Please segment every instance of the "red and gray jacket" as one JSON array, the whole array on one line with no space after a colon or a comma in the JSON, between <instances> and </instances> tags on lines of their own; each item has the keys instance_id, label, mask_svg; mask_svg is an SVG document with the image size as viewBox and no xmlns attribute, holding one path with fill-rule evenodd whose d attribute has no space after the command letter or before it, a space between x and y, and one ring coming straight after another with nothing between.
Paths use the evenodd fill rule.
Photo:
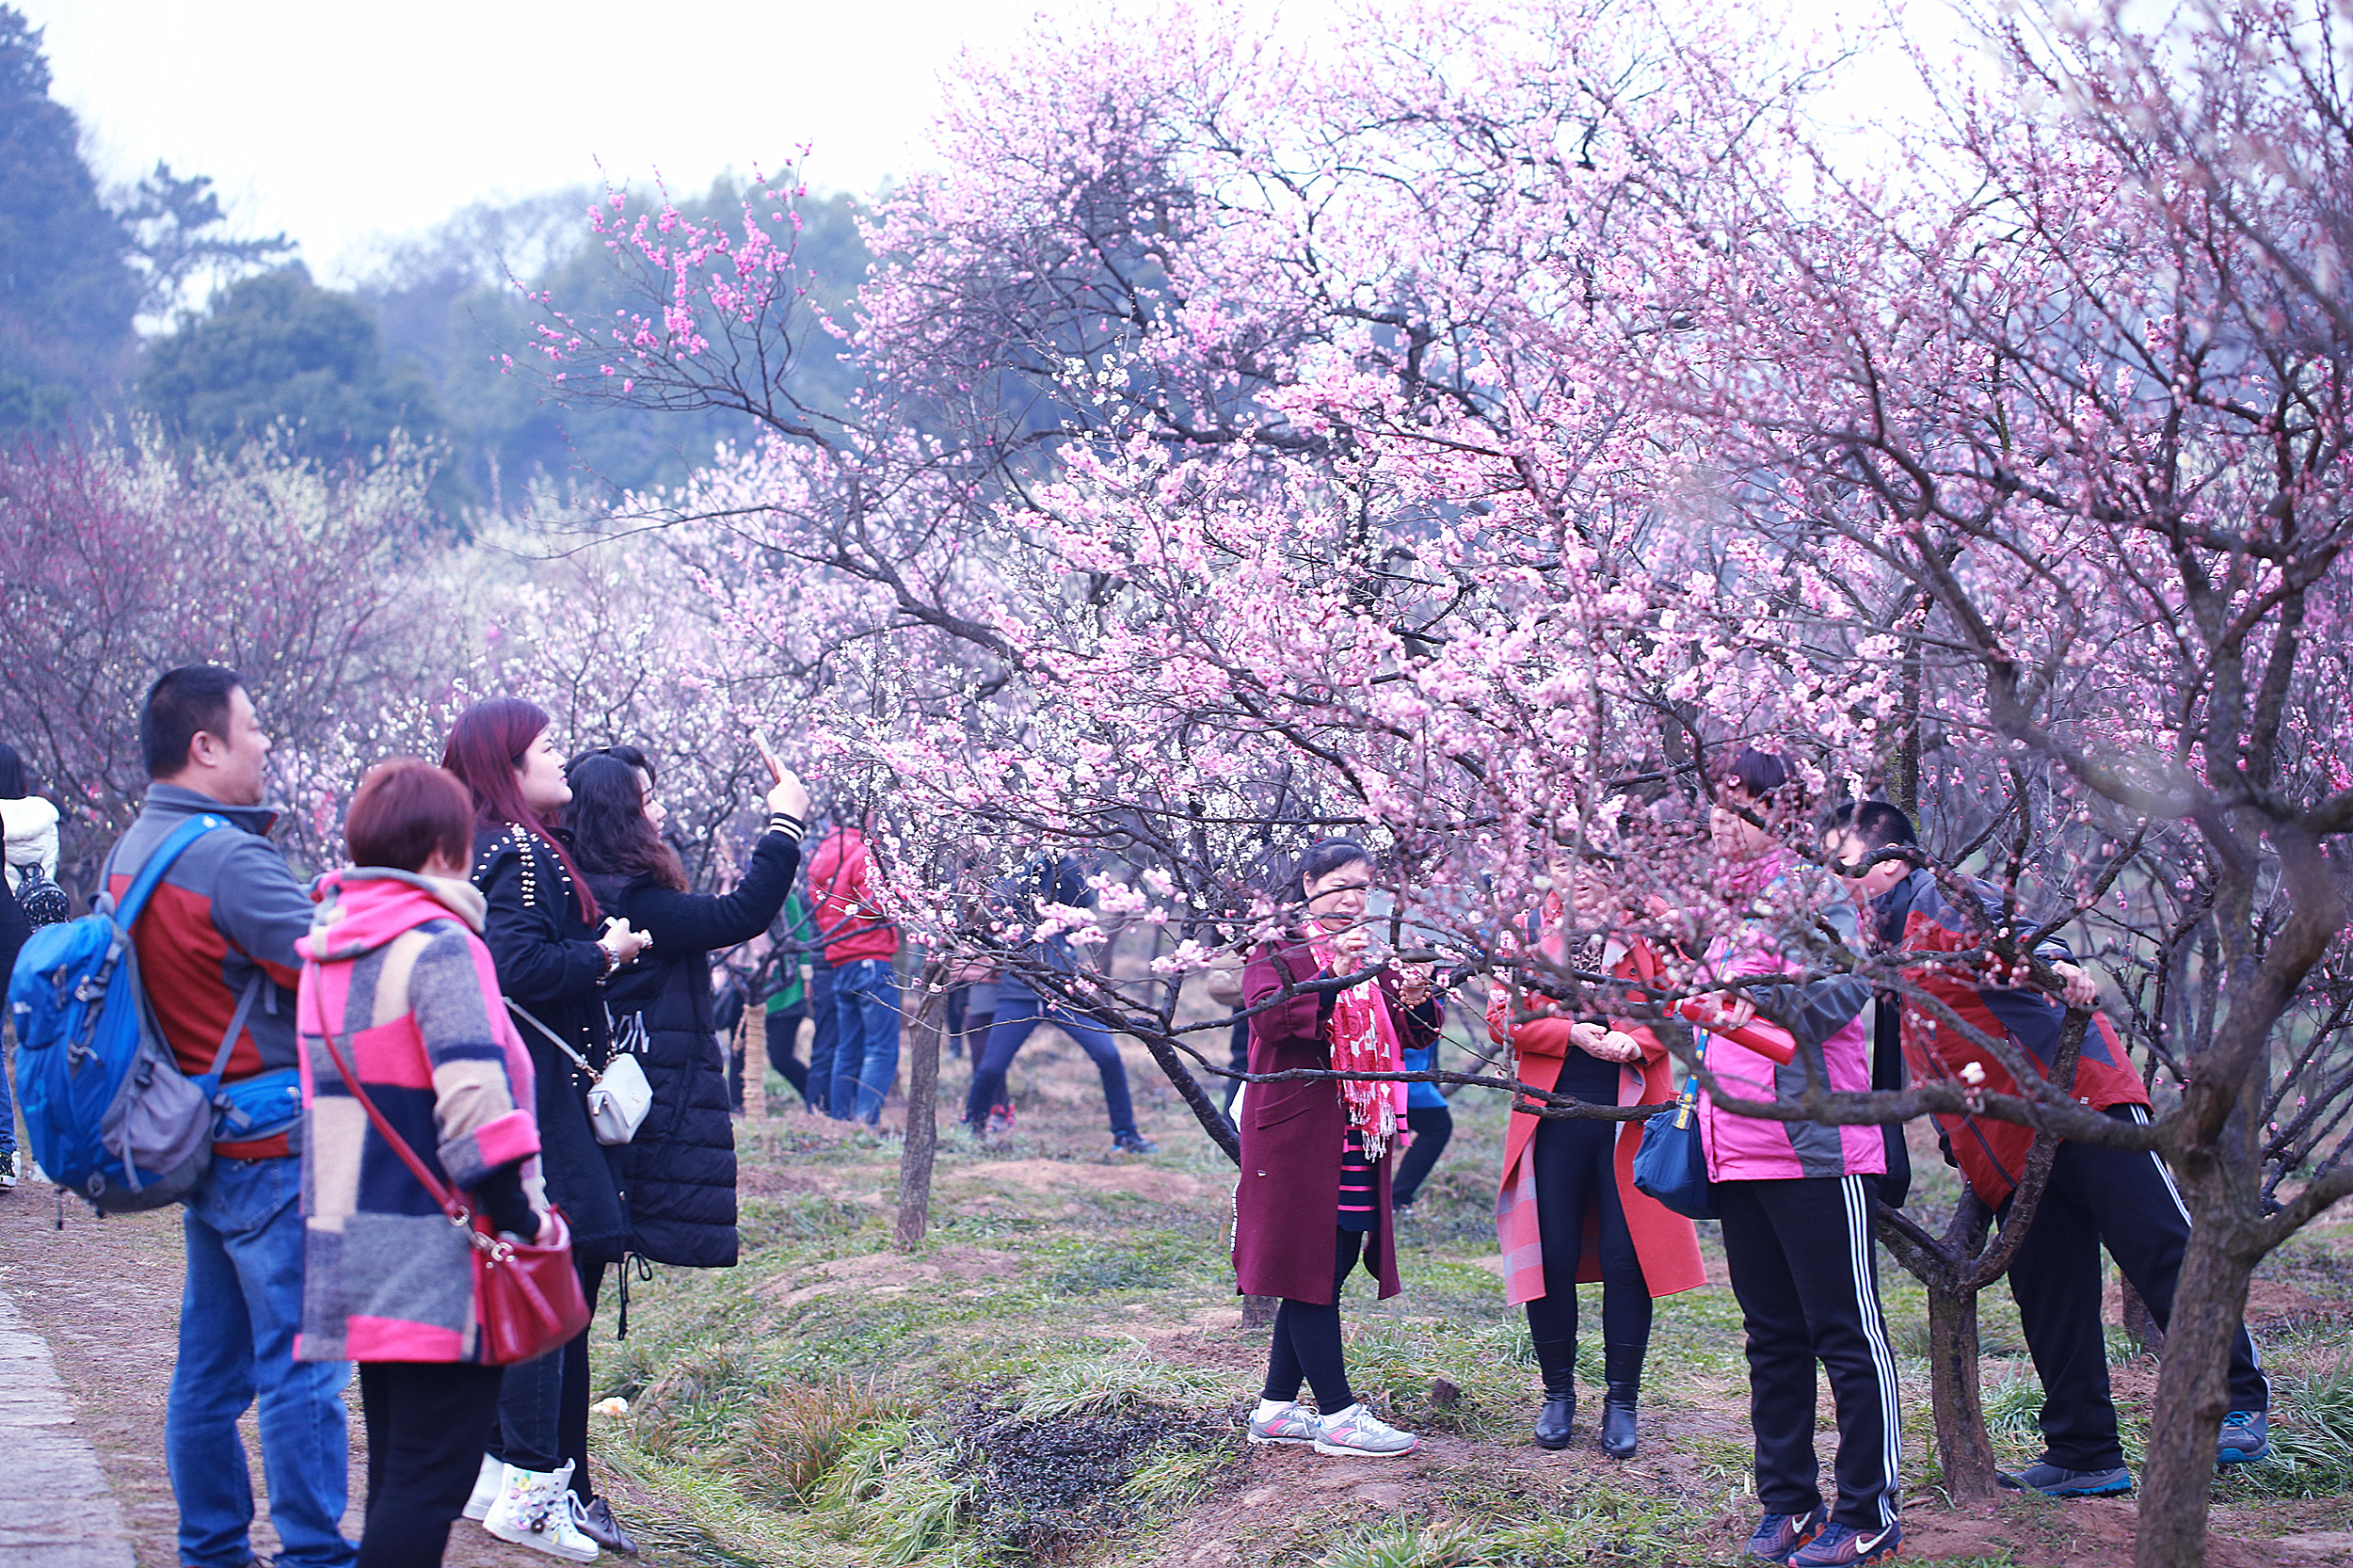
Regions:
<instances>
[{"instance_id":1,"label":"red and gray jacket","mask_svg":"<svg viewBox=\"0 0 2353 1568\"><path fill-rule=\"evenodd\" d=\"M1907 968L1903 977L1987 1036L2009 1039L2047 1077L2060 1039L2066 1012L2063 1002L2041 992L1991 984L1984 960L1963 966L1942 964ZM1985 949L2004 920L2001 892L1983 882L1966 884L1977 906L1959 904L1929 870L1921 867L1872 904L1881 948L1910 952L1963 952ZM1993 1055L1913 1003L1903 1007L1901 1035L1907 1069L1916 1081L1970 1081L1973 1065L1983 1074L1975 1085L1989 1093L2016 1095L2018 1081ZM2016 1184L2034 1136L2028 1128L1987 1118L1939 1114L1934 1118L1975 1192L1991 1207L2003 1203ZM2081 1047L2072 1091L2079 1102L2094 1110L2150 1103L2146 1089L2107 1017L2096 1013ZM2046 961L2067 960L2072 954L2054 939L2037 950Z\"/></svg>"},{"instance_id":2,"label":"red and gray jacket","mask_svg":"<svg viewBox=\"0 0 2353 1568\"><path fill-rule=\"evenodd\" d=\"M149 789L141 813L116 846L107 864L106 889L120 900L152 851L188 817L208 812L232 824L200 837L172 865L133 930L142 980L160 1027L184 1073L208 1074L243 993L258 972L262 981L225 1067L224 1083L298 1064L294 1005L302 965L295 944L309 933L313 905L307 891L265 836L278 816L270 808L229 806L189 789L157 783ZM264 1158L290 1153L287 1138L278 1136L248 1143L216 1144L217 1153L233 1158Z\"/></svg>"}]
</instances>

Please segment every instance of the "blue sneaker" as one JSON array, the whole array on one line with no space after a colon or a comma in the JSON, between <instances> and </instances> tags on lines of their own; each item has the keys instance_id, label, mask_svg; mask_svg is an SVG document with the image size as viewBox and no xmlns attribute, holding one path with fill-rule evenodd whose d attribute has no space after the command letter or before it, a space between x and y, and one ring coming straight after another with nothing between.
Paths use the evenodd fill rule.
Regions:
<instances>
[{"instance_id":1,"label":"blue sneaker","mask_svg":"<svg viewBox=\"0 0 2353 1568\"><path fill-rule=\"evenodd\" d=\"M2039 1462L2017 1472L1997 1472L1997 1485L2009 1490L2033 1491L2057 1498L2115 1496L2130 1492L2136 1484L2129 1469L2123 1466L2099 1470L2074 1470L2044 1462Z\"/></svg>"},{"instance_id":2,"label":"blue sneaker","mask_svg":"<svg viewBox=\"0 0 2353 1568\"><path fill-rule=\"evenodd\" d=\"M1769 1512L1764 1515L1749 1539L1744 1554L1748 1560L1787 1563L1794 1553L1818 1534L1827 1521L1827 1509L1819 1505L1805 1514Z\"/></svg>"},{"instance_id":3,"label":"blue sneaker","mask_svg":"<svg viewBox=\"0 0 2353 1568\"><path fill-rule=\"evenodd\" d=\"M2260 1462L2270 1454L2267 1412L2234 1411L2226 1415L2217 1437L2217 1464L2226 1464Z\"/></svg>"},{"instance_id":4,"label":"blue sneaker","mask_svg":"<svg viewBox=\"0 0 2353 1568\"><path fill-rule=\"evenodd\" d=\"M1787 1560L1788 1568L1842 1568L1846 1565L1868 1563L1897 1555L1902 1536L1899 1523L1893 1523L1866 1531L1833 1523Z\"/></svg>"}]
</instances>

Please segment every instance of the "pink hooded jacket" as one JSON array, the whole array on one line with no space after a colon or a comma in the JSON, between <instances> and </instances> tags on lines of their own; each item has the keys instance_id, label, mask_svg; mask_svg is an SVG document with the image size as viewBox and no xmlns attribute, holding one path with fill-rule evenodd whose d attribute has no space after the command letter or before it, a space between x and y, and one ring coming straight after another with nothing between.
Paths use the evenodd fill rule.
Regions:
<instances>
[{"instance_id":1,"label":"pink hooded jacket","mask_svg":"<svg viewBox=\"0 0 2353 1568\"><path fill-rule=\"evenodd\" d=\"M1841 974L1808 984L1748 990L1761 1010L1795 1024L1796 1055L1785 1065L1718 1034L1704 1032L1705 1064L1732 1095L1765 1101L1795 1101L1807 1086L1807 1059L1818 1060L1830 1089L1866 1092L1870 1087L1871 990L1866 980ZM1770 1120L1719 1111L1705 1091L1701 1096L1703 1140L1710 1178L1717 1181L1784 1179L1885 1173L1884 1135L1877 1125L1844 1127ZM1767 912L1792 891L1798 870L1777 854L1759 863L1753 874L1759 889L1752 918L1710 946L1705 966L1713 976L1727 978L1799 972L1803 968L1774 943ZM1860 951L1858 916L1849 899L1840 895L1824 901L1817 913L1851 948Z\"/></svg>"}]
</instances>

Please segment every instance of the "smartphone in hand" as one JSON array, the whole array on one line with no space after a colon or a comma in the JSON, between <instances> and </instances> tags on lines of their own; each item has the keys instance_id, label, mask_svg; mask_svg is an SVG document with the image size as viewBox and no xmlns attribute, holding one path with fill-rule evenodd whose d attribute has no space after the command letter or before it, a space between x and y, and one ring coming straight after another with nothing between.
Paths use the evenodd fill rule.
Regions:
<instances>
[{"instance_id":1,"label":"smartphone in hand","mask_svg":"<svg viewBox=\"0 0 2353 1568\"><path fill-rule=\"evenodd\" d=\"M773 749L761 728L755 726L751 731L751 736L762 760L770 772L774 782L782 783L786 771Z\"/></svg>"}]
</instances>

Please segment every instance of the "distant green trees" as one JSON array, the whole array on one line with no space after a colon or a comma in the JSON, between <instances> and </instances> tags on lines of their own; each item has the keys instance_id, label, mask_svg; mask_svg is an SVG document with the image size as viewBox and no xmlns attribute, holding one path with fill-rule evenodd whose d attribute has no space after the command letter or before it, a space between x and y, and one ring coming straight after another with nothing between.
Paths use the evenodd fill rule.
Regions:
<instances>
[{"instance_id":1,"label":"distant green trees","mask_svg":"<svg viewBox=\"0 0 2353 1568\"><path fill-rule=\"evenodd\" d=\"M293 453L323 462L365 461L399 429L423 442L438 439L444 426L433 388L414 360L393 361L385 354L375 312L354 295L322 288L299 263L231 284L215 297L207 312L184 316L176 329L150 344L137 382L139 400L174 437L216 451L228 451L276 424L287 426L284 440Z\"/></svg>"},{"instance_id":2,"label":"distant green trees","mask_svg":"<svg viewBox=\"0 0 2353 1568\"><path fill-rule=\"evenodd\" d=\"M0 6L0 433L56 426L119 385L136 359L135 319L142 291L127 258L128 238L80 154L78 125L72 112L49 98L50 72L40 47L41 34L13 7Z\"/></svg>"},{"instance_id":3,"label":"distant green trees","mask_svg":"<svg viewBox=\"0 0 2353 1568\"><path fill-rule=\"evenodd\" d=\"M41 32L12 6L0 3L0 444L60 433L140 409L180 448L225 452L266 434L275 450L331 466L371 464L398 430L440 456L432 500L449 522L476 506L517 510L535 483L631 489L681 482L723 440L751 440L758 431L741 415L573 405L536 370L529 291L550 291L585 317L628 301L615 256L592 238L585 213L603 194L584 187L465 210L433 232L397 246L355 291L315 282L286 236L238 237L208 180L159 164L134 186L108 195L81 155L76 117L52 98ZM870 264L851 197L804 200L796 261L811 276L810 303L842 311ZM793 368L793 394L819 407L845 407L852 381L838 358L821 353ZM685 211L722 221L737 216L749 185L726 176Z\"/></svg>"}]
</instances>

